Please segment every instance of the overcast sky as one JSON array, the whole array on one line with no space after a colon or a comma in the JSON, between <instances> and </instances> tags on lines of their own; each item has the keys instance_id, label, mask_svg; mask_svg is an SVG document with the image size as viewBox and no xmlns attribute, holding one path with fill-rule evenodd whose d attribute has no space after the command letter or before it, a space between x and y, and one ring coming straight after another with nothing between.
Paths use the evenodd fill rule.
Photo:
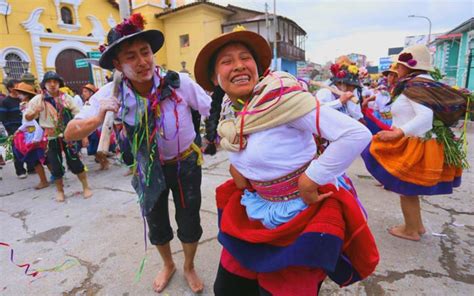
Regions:
<instances>
[{"instance_id":1,"label":"overcast sky","mask_svg":"<svg viewBox=\"0 0 474 296\"><path fill-rule=\"evenodd\" d=\"M419 18L408 18L408 15L419 15L429 17L432 22L432 33L443 33L454 28L468 19L474 16L474 0L468 0L359 0L276 0L277 14L290 18L300 25L307 32L306 51L306 58L318 63L324 63L340 55L354 52L367 55L368 60L378 64L379 57L386 56L388 47L403 47L405 36L428 34L428 20ZM265 1L269 4L271 13L273 10L273 0L212 0L212 2L223 5L230 4L260 11L265 11Z\"/></svg>"}]
</instances>

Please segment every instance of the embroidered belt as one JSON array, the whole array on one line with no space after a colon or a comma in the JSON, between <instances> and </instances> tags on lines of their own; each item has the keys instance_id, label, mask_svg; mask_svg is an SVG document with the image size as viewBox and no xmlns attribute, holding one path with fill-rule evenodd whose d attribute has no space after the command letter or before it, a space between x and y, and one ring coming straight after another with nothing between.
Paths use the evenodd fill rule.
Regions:
<instances>
[{"instance_id":1,"label":"embroidered belt","mask_svg":"<svg viewBox=\"0 0 474 296\"><path fill-rule=\"evenodd\" d=\"M379 113L381 117L381 118L386 119L392 119L392 115L390 111L388 112L379 112Z\"/></svg>"},{"instance_id":2,"label":"embroidered belt","mask_svg":"<svg viewBox=\"0 0 474 296\"><path fill-rule=\"evenodd\" d=\"M200 166L203 162L203 158L201 150L194 142L189 146L189 148L184 151L178 156L169 160L165 160L164 163L166 165L172 164L176 164L179 160L184 160L188 158L195 151L198 155L197 164Z\"/></svg>"},{"instance_id":3,"label":"embroidered belt","mask_svg":"<svg viewBox=\"0 0 474 296\"><path fill-rule=\"evenodd\" d=\"M309 165L309 162L307 164L293 172L283 177L274 180L268 181L257 181L249 180L252 186L263 199L271 201L286 201L294 199L299 197L298 180L301 175L306 169Z\"/></svg>"}]
</instances>

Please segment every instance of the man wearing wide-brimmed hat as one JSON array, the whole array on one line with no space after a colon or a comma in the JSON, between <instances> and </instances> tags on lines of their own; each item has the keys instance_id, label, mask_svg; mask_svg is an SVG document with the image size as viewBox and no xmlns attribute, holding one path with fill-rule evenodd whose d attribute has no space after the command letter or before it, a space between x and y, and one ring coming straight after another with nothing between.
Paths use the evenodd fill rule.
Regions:
<instances>
[{"instance_id":1,"label":"man wearing wide-brimmed hat","mask_svg":"<svg viewBox=\"0 0 474 296\"><path fill-rule=\"evenodd\" d=\"M149 230L149 238L152 244L156 245L164 263L163 270L158 273L153 285L155 291L160 292L164 289L176 270L169 245L173 235L168 212L168 194L172 190L176 213L175 217L178 225L177 235L183 246L184 254L184 275L193 292L203 291L203 285L194 268L194 258L202 231L199 212L201 203L201 151L193 142L196 136L192 122L191 109L197 110L201 115L209 116L210 99L201 87L184 74L174 72L162 73L161 69L155 65L153 54L160 49L164 41L163 34L157 30L144 30L144 18L139 14L134 14L108 32L108 45L101 46L102 55L99 62L102 68L110 70L114 68L122 72L119 98L112 98L113 82L105 85L90 98L90 108L84 108L69 125L66 131L66 137L70 139L81 139L97 129L103 121L107 110L117 112L117 116L123 123L135 158L133 166L135 173L131 182L140 197L142 212L148 222Z\"/></svg>"},{"instance_id":2,"label":"man wearing wide-brimmed hat","mask_svg":"<svg viewBox=\"0 0 474 296\"><path fill-rule=\"evenodd\" d=\"M65 199L63 181L63 177L65 172L62 164L63 160L62 156L64 151L67 165L71 172L77 176L82 185L84 198L88 198L92 196L92 192L89 187L86 173L83 164L78 155L78 150L75 144L70 142L66 142L63 135L65 127L72 117L79 112L79 108L74 102L72 97L60 91L60 87L64 87L64 81L55 71L48 71L45 74L41 83L43 93L36 96L29 101L25 116L25 120L31 120L38 119L39 124L44 130L48 139L47 156L47 161L56 185L57 193L56 200L62 203Z\"/></svg>"}]
</instances>

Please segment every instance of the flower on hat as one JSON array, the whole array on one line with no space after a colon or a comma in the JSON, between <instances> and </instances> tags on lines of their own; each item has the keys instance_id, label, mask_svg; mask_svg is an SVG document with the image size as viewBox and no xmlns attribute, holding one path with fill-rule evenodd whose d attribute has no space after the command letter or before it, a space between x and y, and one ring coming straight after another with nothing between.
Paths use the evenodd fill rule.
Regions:
<instances>
[{"instance_id":1,"label":"flower on hat","mask_svg":"<svg viewBox=\"0 0 474 296\"><path fill-rule=\"evenodd\" d=\"M107 46L106 44L101 44L99 47L99 51L102 53L106 50Z\"/></svg>"},{"instance_id":2,"label":"flower on hat","mask_svg":"<svg viewBox=\"0 0 474 296\"><path fill-rule=\"evenodd\" d=\"M416 66L417 62L416 60L412 59L411 59L407 61L407 64L412 67Z\"/></svg>"},{"instance_id":3,"label":"flower on hat","mask_svg":"<svg viewBox=\"0 0 474 296\"><path fill-rule=\"evenodd\" d=\"M132 34L140 31L144 29L145 21L144 17L139 13L136 13L131 15L128 19L124 19L124 21L115 27L115 31L116 31L123 36L131 35Z\"/></svg>"},{"instance_id":4,"label":"flower on hat","mask_svg":"<svg viewBox=\"0 0 474 296\"><path fill-rule=\"evenodd\" d=\"M339 64L332 64L330 68L331 73L334 75L336 75L336 74L340 69L340 68Z\"/></svg>"},{"instance_id":5,"label":"flower on hat","mask_svg":"<svg viewBox=\"0 0 474 296\"><path fill-rule=\"evenodd\" d=\"M345 72L347 71L341 70L337 72L336 75L337 78L345 78L347 73Z\"/></svg>"},{"instance_id":6,"label":"flower on hat","mask_svg":"<svg viewBox=\"0 0 474 296\"><path fill-rule=\"evenodd\" d=\"M350 65L348 68L349 73L353 74L354 75L358 74L358 70L357 66L353 65Z\"/></svg>"},{"instance_id":7,"label":"flower on hat","mask_svg":"<svg viewBox=\"0 0 474 296\"><path fill-rule=\"evenodd\" d=\"M232 32L246 31L246 28L242 25L237 25L233 28Z\"/></svg>"},{"instance_id":8,"label":"flower on hat","mask_svg":"<svg viewBox=\"0 0 474 296\"><path fill-rule=\"evenodd\" d=\"M413 57L411 53L403 53L399 55L398 60L398 61L407 62L412 59L413 59Z\"/></svg>"}]
</instances>

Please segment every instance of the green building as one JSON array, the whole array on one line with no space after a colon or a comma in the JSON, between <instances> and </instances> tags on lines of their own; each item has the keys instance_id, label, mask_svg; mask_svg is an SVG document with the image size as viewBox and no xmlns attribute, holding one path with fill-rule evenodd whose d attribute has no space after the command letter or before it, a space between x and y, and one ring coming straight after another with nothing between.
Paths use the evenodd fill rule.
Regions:
<instances>
[{"instance_id":1,"label":"green building","mask_svg":"<svg viewBox=\"0 0 474 296\"><path fill-rule=\"evenodd\" d=\"M442 73L446 75L445 81L449 84L468 88L472 91L474 91L474 61L471 61L469 69L469 62L473 59L474 49L474 16L453 29L438 37L430 44L436 46L436 51L434 55L434 66L440 69Z\"/></svg>"}]
</instances>

